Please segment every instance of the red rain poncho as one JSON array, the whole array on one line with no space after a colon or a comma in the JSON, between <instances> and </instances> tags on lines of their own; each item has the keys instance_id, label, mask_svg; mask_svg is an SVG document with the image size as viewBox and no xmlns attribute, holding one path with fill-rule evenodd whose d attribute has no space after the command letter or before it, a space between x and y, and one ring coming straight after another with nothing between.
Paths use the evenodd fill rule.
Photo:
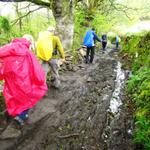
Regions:
<instances>
[{"instance_id":1,"label":"red rain poncho","mask_svg":"<svg viewBox=\"0 0 150 150\"><path fill-rule=\"evenodd\" d=\"M30 44L26 39L22 38L15 38L11 43L4 46L0 48L0 79L5 81L4 84L3 94L5 98L6 105L8 113L12 116L15 116L19 114L25 110L32 108L45 94L47 90L47 86L45 80L45 75L43 70L41 66L36 58L29 49Z\"/></svg>"}]
</instances>

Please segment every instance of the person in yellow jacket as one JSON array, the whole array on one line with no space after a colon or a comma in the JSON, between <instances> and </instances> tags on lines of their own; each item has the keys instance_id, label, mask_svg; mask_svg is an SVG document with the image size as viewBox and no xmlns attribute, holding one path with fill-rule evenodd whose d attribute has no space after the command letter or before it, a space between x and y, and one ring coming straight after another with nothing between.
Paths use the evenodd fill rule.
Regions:
<instances>
[{"instance_id":1,"label":"person in yellow jacket","mask_svg":"<svg viewBox=\"0 0 150 150\"><path fill-rule=\"evenodd\" d=\"M54 27L50 27L46 30L48 31L40 32L39 35L37 43L37 56L43 61L42 64L44 71L45 69L46 77L49 70L49 66L51 67L52 79L52 86L59 88L60 87L60 83L59 74L58 72L61 64L65 61L65 56L63 48L60 40L59 37L54 35L55 29ZM54 55L54 53L57 49L59 53L59 55Z\"/></svg>"}]
</instances>

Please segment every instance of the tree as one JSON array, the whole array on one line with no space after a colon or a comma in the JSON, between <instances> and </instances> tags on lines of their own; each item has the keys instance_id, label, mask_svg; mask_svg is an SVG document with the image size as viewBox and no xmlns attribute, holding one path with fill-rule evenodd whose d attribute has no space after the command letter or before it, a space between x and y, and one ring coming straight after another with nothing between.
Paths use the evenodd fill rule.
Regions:
<instances>
[{"instance_id":1,"label":"tree","mask_svg":"<svg viewBox=\"0 0 150 150\"><path fill-rule=\"evenodd\" d=\"M57 30L59 35L61 38L63 45L65 48L69 48L71 47L73 42L74 26L74 6L79 2L86 3L87 7L86 6L87 10L91 10L88 12L93 12L89 14L94 14L93 9L94 7L94 11L101 6L104 5L105 0L69 0L0 0L2 2L30 2L40 6L47 7L50 9L52 9L54 17L56 21ZM106 0L109 1L113 1L111 0Z\"/></svg>"},{"instance_id":2,"label":"tree","mask_svg":"<svg viewBox=\"0 0 150 150\"><path fill-rule=\"evenodd\" d=\"M72 0L68 1L70 0L55 0L57 1L53 1L52 6L53 14L55 18L57 27L58 30L57 30L63 41L63 43L66 48L70 48L71 47L73 42L74 26L74 15L73 10L74 12L73 2Z\"/></svg>"},{"instance_id":3,"label":"tree","mask_svg":"<svg viewBox=\"0 0 150 150\"><path fill-rule=\"evenodd\" d=\"M17 16L19 19L19 27L21 32L22 28L22 18L19 16L21 16L21 12L19 11L19 7L18 2L15 6Z\"/></svg>"},{"instance_id":4,"label":"tree","mask_svg":"<svg viewBox=\"0 0 150 150\"><path fill-rule=\"evenodd\" d=\"M56 21L57 30L59 35L60 35L63 45L66 48L70 48L72 46L73 38L74 23L73 22L73 0L54 0L56 1L49 0L49 3L48 1L40 0L0 0L2 2L30 2L35 4L38 5L52 9L54 17Z\"/></svg>"},{"instance_id":5,"label":"tree","mask_svg":"<svg viewBox=\"0 0 150 150\"><path fill-rule=\"evenodd\" d=\"M0 16L0 34L2 31L7 32L10 30L10 24L8 20L7 19L7 18Z\"/></svg>"},{"instance_id":6,"label":"tree","mask_svg":"<svg viewBox=\"0 0 150 150\"><path fill-rule=\"evenodd\" d=\"M74 9L79 2L85 6L85 11L84 11L87 15L86 14L88 23L89 22L93 20L95 12L99 11L100 12L107 15L112 13L113 10L123 11L127 16L128 9L129 11L128 7L121 4L116 4L116 0L0 0L2 2L30 2L43 7L48 7L46 8L52 9L54 17L56 21L57 30L59 35L61 38L63 45L65 48L69 48L72 46L74 30Z\"/></svg>"},{"instance_id":7,"label":"tree","mask_svg":"<svg viewBox=\"0 0 150 150\"><path fill-rule=\"evenodd\" d=\"M50 7L51 3L50 3L52 1L50 0L49 0L50 2L45 2L47 1L41 0L0 0L2 2L30 2L35 4L38 5L45 7Z\"/></svg>"}]
</instances>

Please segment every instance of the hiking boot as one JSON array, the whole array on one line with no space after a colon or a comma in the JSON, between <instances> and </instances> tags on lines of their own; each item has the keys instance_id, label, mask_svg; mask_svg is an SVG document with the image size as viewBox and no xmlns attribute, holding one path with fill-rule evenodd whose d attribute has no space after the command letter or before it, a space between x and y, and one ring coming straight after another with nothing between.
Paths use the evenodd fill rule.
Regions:
<instances>
[{"instance_id":1,"label":"hiking boot","mask_svg":"<svg viewBox=\"0 0 150 150\"><path fill-rule=\"evenodd\" d=\"M86 64L90 63L88 62L90 61L85 61Z\"/></svg>"},{"instance_id":2,"label":"hiking boot","mask_svg":"<svg viewBox=\"0 0 150 150\"><path fill-rule=\"evenodd\" d=\"M23 120L18 116L17 115L14 119L17 123L18 125L23 126L24 126L24 120Z\"/></svg>"},{"instance_id":3,"label":"hiking boot","mask_svg":"<svg viewBox=\"0 0 150 150\"><path fill-rule=\"evenodd\" d=\"M27 113L25 116L25 120L29 118L29 115Z\"/></svg>"}]
</instances>

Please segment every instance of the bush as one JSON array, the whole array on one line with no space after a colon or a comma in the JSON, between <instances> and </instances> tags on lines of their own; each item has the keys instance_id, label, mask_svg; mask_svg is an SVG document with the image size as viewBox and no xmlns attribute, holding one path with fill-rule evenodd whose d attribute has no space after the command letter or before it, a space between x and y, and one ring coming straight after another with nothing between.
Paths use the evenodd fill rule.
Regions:
<instances>
[{"instance_id":1,"label":"bush","mask_svg":"<svg viewBox=\"0 0 150 150\"><path fill-rule=\"evenodd\" d=\"M135 112L135 127L134 142L137 144L143 145L144 149L149 150L150 148L150 58L149 60L150 52L150 33L145 34L147 35L142 35L126 37L123 44L123 48L122 52L127 54L130 59L131 64L131 68L133 72L133 75L128 82L127 91L131 98L135 104L136 111ZM138 55L138 56L135 55L139 54Z\"/></svg>"}]
</instances>

